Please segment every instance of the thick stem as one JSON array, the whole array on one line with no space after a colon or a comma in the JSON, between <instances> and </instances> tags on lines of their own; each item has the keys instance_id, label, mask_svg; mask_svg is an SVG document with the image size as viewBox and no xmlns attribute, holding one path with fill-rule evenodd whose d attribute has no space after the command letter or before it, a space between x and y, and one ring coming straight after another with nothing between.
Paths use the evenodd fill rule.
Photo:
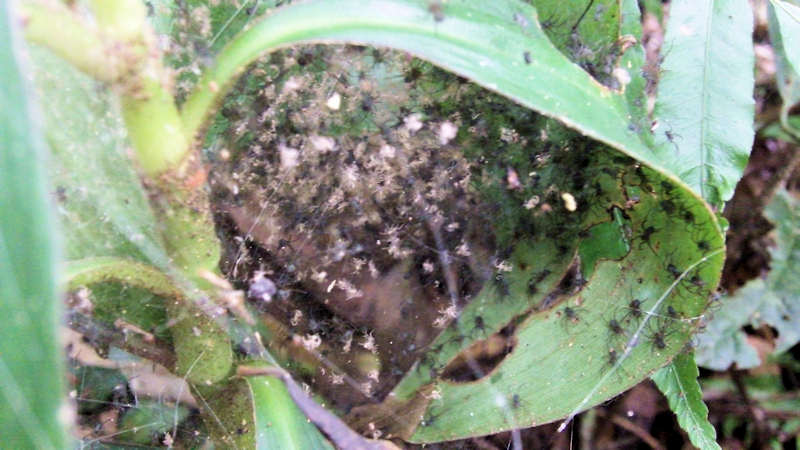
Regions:
<instances>
[{"instance_id":1,"label":"thick stem","mask_svg":"<svg viewBox=\"0 0 800 450\"><path fill-rule=\"evenodd\" d=\"M141 0L116 0L112 1L104 0L91 0L91 8L97 22L103 28L105 33L114 38L123 41L131 41L143 38L143 28L146 24L147 9Z\"/></svg>"},{"instance_id":2,"label":"thick stem","mask_svg":"<svg viewBox=\"0 0 800 450\"><path fill-rule=\"evenodd\" d=\"M188 153L189 144L183 133L180 117L171 96L157 79L146 77L141 80L139 86L131 87L130 91L122 96L122 111L129 135L137 156L137 160L143 173L151 177L157 176L180 166Z\"/></svg>"},{"instance_id":3,"label":"thick stem","mask_svg":"<svg viewBox=\"0 0 800 450\"><path fill-rule=\"evenodd\" d=\"M116 88L120 93L124 120L155 209L163 226L162 232L168 253L181 273L178 282L189 301L173 297L166 303L176 355L176 373L193 383L213 384L221 380L231 371L233 355L227 330L205 312L214 306L210 300L218 291L199 275L204 272L216 272L221 249L210 216L208 195L200 188L204 183L194 181L197 173L205 173L199 158L191 158L191 147L183 132L182 123L172 96L163 82L165 76L154 34L146 20L146 11L141 0L92 0L96 22L107 37L125 47L142 50L140 60L118 80Z\"/></svg>"},{"instance_id":4,"label":"thick stem","mask_svg":"<svg viewBox=\"0 0 800 450\"><path fill-rule=\"evenodd\" d=\"M110 82L116 79L121 72L120 61L113 57L114 53L108 51L102 36L98 31L82 21L79 17L61 3L26 2L21 4L21 20L26 39L30 42L45 46L83 72L100 81Z\"/></svg>"}]
</instances>

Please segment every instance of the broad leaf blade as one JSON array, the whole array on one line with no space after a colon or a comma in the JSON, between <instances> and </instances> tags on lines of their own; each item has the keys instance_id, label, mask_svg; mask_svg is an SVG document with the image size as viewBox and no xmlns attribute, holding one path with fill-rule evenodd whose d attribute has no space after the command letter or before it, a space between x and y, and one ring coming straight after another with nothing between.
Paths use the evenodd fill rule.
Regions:
<instances>
[{"instance_id":1,"label":"broad leaf blade","mask_svg":"<svg viewBox=\"0 0 800 450\"><path fill-rule=\"evenodd\" d=\"M720 308L703 333L698 336L697 360L701 366L723 371L735 362L740 369L759 366L761 362L754 348L747 343L747 335L741 328L748 324L757 328L765 324L778 330L775 352L782 352L794 346L800 339L800 284L800 257L797 225L800 221L800 202L785 190L780 190L765 210L766 215L776 226L776 245L771 251L772 261L771 270L766 280L758 279L751 281L733 295L722 299Z\"/></svg>"},{"instance_id":2,"label":"broad leaf blade","mask_svg":"<svg viewBox=\"0 0 800 450\"><path fill-rule=\"evenodd\" d=\"M788 112L800 99L800 76L798 72L800 68L800 20L800 7L784 1L776 0L770 2L768 9L769 31L770 39L776 54L776 76L777 86L783 100L781 111L781 124L796 136L800 132L797 127L792 125L788 119Z\"/></svg>"},{"instance_id":3,"label":"broad leaf blade","mask_svg":"<svg viewBox=\"0 0 800 450\"><path fill-rule=\"evenodd\" d=\"M782 50L787 61L796 72L800 65L800 7L786 1L778 0L771 0L770 3L772 7L779 26L779 29L784 46Z\"/></svg>"},{"instance_id":4,"label":"broad leaf blade","mask_svg":"<svg viewBox=\"0 0 800 450\"><path fill-rule=\"evenodd\" d=\"M46 137L50 145L50 162L48 171L55 193L57 217L64 235L65 258L76 262L68 270L84 265L87 261L102 262L105 258L127 260L163 271L170 268L156 219L137 173L126 152L125 130L118 109L107 88L79 72L61 59L31 44L30 49L34 65L32 77L40 97L49 99L42 105ZM99 286L103 280L84 277L79 281L89 287L97 319L110 325L119 317L165 338L167 334L164 308L161 300L142 290L129 290L117 278L114 285ZM83 285L72 283L67 289L75 289ZM120 316L113 315L125 311Z\"/></svg>"},{"instance_id":5,"label":"broad leaf blade","mask_svg":"<svg viewBox=\"0 0 800 450\"><path fill-rule=\"evenodd\" d=\"M767 299L768 292L762 280L756 280L743 287L732 296L722 299L722 305L704 331L698 335L698 345L696 350L697 362L701 366L715 370L725 370L735 363L739 369L755 367L760 365L760 360L754 348L747 343L747 337L741 327L750 323L764 301L774 304L774 297Z\"/></svg>"},{"instance_id":6,"label":"broad leaf blade","mask_svg":"<svg viewBox=\"0 0 800 450\"><path fill-rule=\"evenodd\" d=\"M247 382L252 394L255 407L255 422L256 446L259 450L308 449L331 449L331 446L318 430L297 407L289 394L285 385L278 379L268 376L246 377Z\"/></svg>"},{"instance_id":7,"label":"broad leaf blade","mask_svg":"<svg viewBox=\"0 0 800 450\"><path fill-rule=\"evenodd\" d=\"M764 311L762 319L778 330L779 336L775 352L779 352L787 350L800 340L800 233L797 228L800 223L800 201L786 190L780 190L775 196L765 210L766 217L776 225L776 245L771 251L771 270L767 278L766 283L777 298L775 308L770 311Z\"/></svg>"},{"instance_id":8,"label":"broad leaf blade","mask_svg":"<svg viewBox=\"0 0 800 450\"><path fill-rule=\"evenodd\" d=\"M708 410L702 399L702 393L697 380L699 373L698 369L691 354L680 354L672 363L653 375L652 379L667 398L670 408L675 414L682 429L687 432L692 444L701 449L718 449L722 448L716 443L716 431L708 420Z\"/></svg>"},{"instance_id":9,"label":"broad leaf blade","mask_svg":"<svg viewBox=\"0 0 800 450\"><path fill-rule=\"evenodd\" d=\"M669 23L662 48L664 60L660 68L661 72L655 114L659 124L656 134L660 160L695 191L712 204L718 205L730 198L747 162L753 138L754 101L752 96L754 83L753 72L754 60L751 36L753 24L751 7L746 0L706 0L699 2L684 0L671 3Z\"/></svg>"},{"instance_id":10,"label":"broad leaf blade","mask_svg":"<svg viewBox=\"0 0 800 450\"><path fill-rule=\"evenodd\" d=\"M444 3L442 11L430 12L430 2L417 0L383 0L370 3L368 7L356 0L301 2L279 10L242 34L220 53L219 58L184 104L183 116L186 129L193 133L201 128L223 87L230 86L240 68L269 50L293 44L317 42L348 42L390 47L407 51L480 84L521 104L560 121L588 136L592 137L655 167L660 167L660 160L642 142L638 133L646 132L630 122L624 97L598 83L556 49L536 22L537 13L528 5L512 1L478 2L455 1Z\"/></svg>"},{"instance_id":11,"label":"broad leaf blade","mask_svg":"<svg viewBox=\"0 0 800 450\"><path fill-rule=\"evenodd\" d=\"M299 449L332 449L331 445L296 405L283 382L275 377L266 375L258 375L243 377L235 377L223 385L213 387L195 386L195 392L206 409L212 413L206 416L214 420L207 419L207 425L211 434L217 442L223 442L232 447L266 450L275 449L281 450ZM259 365L266 364L260 361L252 364Z\"/></svg>"},{"instance_id":12,"label":"broad leaf blade","mask_svg":"<svg viewBox=\"0 0 800 450\"><path fill-rule=\"evenodd\" d=\"M46 135L53 155L50 172L59 202L58 213L65 233L66 258L73 259L101 256L128 257L152 264L162 269L168 266L167 260L153 212L138 176L126 152L125 130L118 108L106 87L92 80L58 58L41 49L31 46L34 63L34 77L39 95L49 100L43 104Z\"/></svg>"},{"instance_id":13,"label":"broad leaf blade","mask_svg":"<svg viewBox=\"0 0 800 450\"><path fill-rule=\"evenodd\" d=\"M50 212L51 205L45 182L43 142L30 98L31 93L23 77L26 67L21 64L20 41L11 2L2 2L0 9L0 71L0 170L0 315L3 319L0 325L0 433L4 446L11 448L64 448L68 446L60 414L64 407L62 359L57 337L60 309L56 291L56 232Z\"/></svg>"},{"instance_id":14,"label":"broad leaf blade","mask_svg":"<svg viewBox=\"0 0 800 450\"><path fill-rule=\"evenodd\" d=\"M707 305L707 295L718 283L724 246L715 217L702 201L670 179L558 126L543 125L543 143L571 149L569 155L588 155L581 164L567 156L560 162L540 166L543 186L556 185L575 193L586 208L572 215L563 210L534 220L504 183L486 183L480 193L502 205L494 232L509 247L511 271L482 289L451 326L434 341L432 348L389 396L398 403L356 418L354 422L390 428L389 432L414 442L434 442L522 427L569 417L626 389L670 361L682 349ZM487 3L445 2L441 11L426 2L380 1L375 11L359 2L341 1L299 3L279 11L234 40L183 107L186 129L198 130L220 92L233 81L237 69L274 47L307 42L352 42L395 47L419 55L604 142L658 167L658 163L641 141L640 133L650 132L630 122L628 106L623 95L603 88L556 50L536 26L532 9L513 2ZM444 367L466 347L512 323L515 349L486 376L463 384L440 376ZM555 300L544 299L566 275L581 240L589 241L580 252L593 255L594 266L580 268L586 282L573 292L558 292ZM518 174L531 174L531 152L510 163L482 147L472 154L486 168L499 167L504 175L512 162ZM581 167L592 171L591 182L571 188ZM623 320L626 328L618 336L609 333L609 320ZM609 210L625 208L622 223L613 223ZM566 307L580 309L579 320L569 316ZM613 236L615 246L603 246L603 237ZM548 195L532 186L530 194ZM523 149L535 153L537 143ZM636 298L643 306L629 307ZM669 307L680 312L668 317Z\"/></svg>"}]
</instances>

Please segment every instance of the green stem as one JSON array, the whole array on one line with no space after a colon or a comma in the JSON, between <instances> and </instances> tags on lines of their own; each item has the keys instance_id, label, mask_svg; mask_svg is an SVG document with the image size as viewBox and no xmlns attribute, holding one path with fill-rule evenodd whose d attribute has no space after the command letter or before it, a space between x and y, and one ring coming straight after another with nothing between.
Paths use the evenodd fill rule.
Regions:
<instances>
[{"instance_id":1,"label":"green stem","mask_svg":"<svg viewBox=\"0 0 800 450\"><path fill-rule=\"evenodd\" d=\"M93 0L95 17L100 29L92 27L62 4L34 1L23 6L22 20L28 40L46 47L95 79L116 84L121 94L123 115L141 170L146 176L154 177L178 168L192 150L182 130L182 122L172 96L162 83L166 76L155 46L155 38L146 21L146 10L140 0Z\"/></svg>"},{"instance_id":2,"label":"green stem","mask_svg":"<svg viewBox=\"0 0 800 450\"><path fill-rule=\"evenodd\" d=\"M186 182L204 170L199 158L191 158L192 149L183 132L182 123L172 96L162 82L166 78L153 31L147 24L145 8L141 0L92 0L93 11L96 22L111 42L133 50L134 57L138 59L116 83L121 99L123 117L154 207L163 226L162 233L169 254L181 273L176 279L186 296L167 296L166 309L170 320L176 359L176 373L193 383L212 384L224 379L231 370L233 355L227 330L205 311L214 304L208 301L217 295L217 289L202 277L203 272L216 272L220 254L220 245L211 219L207 194L199 188L203 182Z\"/></svg>"},{"instance_id":3,"label":"green stem","mask_svg":"<svg viewBox=\"0 0 800 450\"><path fill-rule=\"evenodd\" d=\"M23 25L26 39L30 42L45 46L83 72L98 80L108 82L115 80L121 72L120 61L113 58L113 53L109 52L100 33L86 24L75 14L60 2L29 2L21 4L21 21Z\"/></svg>"},{"instance_id":4,"label":"green stem","mask_svg":"<svg viewBox=\"0 0 800 450\"><path fill-rule=\"evenodd\" d=\"M160 270L147 264L120 257L93 257L67 262L64 272L64 280L67 290L73 290L86 285L109 282L117 282L131 286L139 287L165 298L183 298L183 293L166 274Z\"/></svg>"},{"instance_id":5,"label":"green stem","mask_svg":"<svg viewBox=\"0 0 800 450\"><path fill-rule=\"evenodd\" d=\"M123 41L131 41L143 38L143 28L146 24L147 9L141 0L116 0L112 1L104 0L91 0L91 7L98 24L102 26L106 34L116 39Z\"/></svg>"},{"instance_id":6,"label":"green stem","mask_svg":"<svg viewBox=\"0 0 800 450\"><path fill-rule=\"evenodd\" d=\"M191 148L183 132L180 117L172 97L159 80L147 75L138 86L122 96L122 112L129 135L137 155L137 160L143 173L148 176L154 177L179 167L184 161Z\"/></svg>"},{"instance_id":7,"label":"green stem","mask_svg":"<svg viewBox=\"0 0 800 450\"><path fill-rule=\"evenodd\" d=\"M154 177L179 167L191 150L188 142L182 131L182 124L172 96L162 83L165 73L156 44L155 35L147 22L146 9L141 0L91 0L91 6L97 23L108 37L119 42L144 51L138 69L129 79L121 80L123 116L141 168L146 176Z\"/></svg>"}]
</instances>

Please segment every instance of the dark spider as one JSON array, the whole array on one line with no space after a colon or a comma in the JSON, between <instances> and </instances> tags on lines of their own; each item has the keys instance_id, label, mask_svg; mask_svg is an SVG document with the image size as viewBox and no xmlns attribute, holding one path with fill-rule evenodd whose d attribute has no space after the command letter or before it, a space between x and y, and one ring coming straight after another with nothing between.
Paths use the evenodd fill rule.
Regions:
<instances>
[{"instance_id":1,"label":"dark spider","mask_svg":"<svg viewBox=\"0 0 800 450\"><path fill-rule=\"evenodd\" d=\"M658 350L662 350L666 349L667 345L665 339L666 339L665 330L658 330L650 336L653 347Z\"/></svg>"},{"instance_id":2,"label":"dark spider","mask_svg":"<svg viewBox=\"0 0 800 450\"><path fill-rule=\"evenodd\" d=\"M674 201L667 199L659 202L660 205L663 210L669 215L673 214L676 210L677 207Z\"/></svg>"},{"instance_id":3,"label":"dark spider","mask_svg":"<svg viewBox=\"0 0 800 450\"><path fill-rule=\"evenodd\" d=\"M676 279L680 277L682 275L682 271L675 266L674 264L670 263L667 267L667 271Z\"/></svg>"},{"instance_id":4,"label":"dark spider","mask_svg":"<svg viewBox=\"0 0 800 450\"><path fill-rule=\"evenodd\" d=\"M622 317L618 322L628 323L632 317L638 321L643 317L642 305L642 301L638 299L633 299L628 305L628 310Z\"/></svg>"},{"instance_id":5,"label":"dark spider","mask_svg":"<svg viewBox=\"0 0 800 450\"><path fill-rule=\"evenodd\" d=\"M609 331L616 335L624 335L625 331L618 321L615 319L611 319L608 324Z\"/></svg>"},{"instance_id":6,"label":"dark spider","mask_svg":"<svg viewBox=\"0 0 800 450\"><path fill-rule=\"evenodd\" d=\"M435 423L436 419L441 415L439 414L436 415L432 414L427 417L423 417L422 421L421 421L420 425L425 427L430 426Z\"/></svg>"},{"instance_id":7,"label":"dark spider","mask_svg":"<svg viewBox=\"0 0 800 450\"><path fill-rule=\"evenodd\" d=\"M617 349L611 348L608 353L608 363L610 366L614 366L617 362L619 358L619 356L616 350Z\"/></svg>"},{"instance_id":8,"label":"dark spider","mask_svg":"<svg viewBox=\"0 0 800 450\"><path fill-rule=\"evenodd\" d=\"M435 22L441 22L444 20L444 16L442 4L440 0L434 0L429 3L428 8L429 12L433 15Z\"/></svg>"},{"instance_id":9,"label":"dark spider","mask_svg":"<svg viewBox=\"0 0 800 450\"><path fill-rule=\"evenodd\" d=\"M567 320L573 323L578 323L580 320L578 313L574 308L568 306L563 309L564 317Z\"/></svg>"},{"instance_id":10,"label":"dark spider","mask_svg":"<svg viewBox=\"0 0 800 450\"><path fill-rule=\"evenodd\" d=\"M653 234L657 231L655 227L651 226L647 226L642 232L640 236L641 242L639 243L640 249L642 243L647 244L655 254L656 252L651 243L651 238Z\"/></svg>"},{"instance_id":11,"label":"dark spider","mask_svg":"<svg viewBox=\"0 0 800 450\"><path fill-rule=\"evenodd\" d=\"M533 279L530 279L527 285L528 287L528 294L532 296L537 294L538 293L538 289Z\"/></svg>"},{"instance_id":12,"label":"dark spider","mask_svg":"<svg viewBox=\"0 0 800 450\"><path fill-rule=\"evenodd\" d=\"M485 336L486 334L485 322L482 316L476 316L474 319L475 330L481 331Z\"/></svg>"},{"instance_id":13,"label":"dark spider","mask_svg":"<svg viewBox=\"0 0 800 450\"><path fill-rule=\"evenodd\" d=\"M499 294L504 298L510 295L510 291L508 283L506 280L504 275L500 273L497 273L494 278L493 283Z\"/></svg>"}]
</instances>

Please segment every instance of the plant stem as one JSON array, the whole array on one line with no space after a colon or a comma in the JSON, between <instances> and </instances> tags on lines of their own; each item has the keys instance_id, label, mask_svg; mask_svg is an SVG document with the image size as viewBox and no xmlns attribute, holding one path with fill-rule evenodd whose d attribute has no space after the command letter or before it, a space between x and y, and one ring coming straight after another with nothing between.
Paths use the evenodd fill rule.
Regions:
<instances>
[{"instance_id":1,"label":"plant stem","mask_svg":"<svg viewBox=\"0 0 800 450\"><path fill-rule=\"evenodd\" d=\"M220 381L231 371L233 355L227 330L205 311L215 305L209 300L216 296L217 289L200 275L204 272L216 272L220 254L220 246L210 214L208 196L202 189L204 177L196 183L197 173L204 174L205 170L183 132L182 123L172 96L163 81L165 72L154 34L146 19L146 10L141 0L92 0L93 13L99 27L114 48L129 49L132 59L127 71L114 84L120 95L124 120L153 206L163 226L162 233L167 250L180 274L171 276L185 294L186 300L181 297L168 298L166 304L176 356L176 373L193 383L211 384Z\"/></svg>"},{"instance_id":2,"label":"plant stem","mask_svg":"<svg viewBox=\"0 0 800 450\"><path fill-rule=\"evenodd\" d=\"M118 282L126 285L140 287L154 294L167 298L178 298L183 297L183 293L166 274L154 267L140 262L118 257L94 257L78 260L68 261L64 270L66 290L73 290L85 285L108 282Z\"/></svg>"},{"instance_id":3,"label":"plant stem","mask_svg":"<svg viewBox=\"0 0 800 450\"><path fill-rule=\"evenodd\" d=\"M75 14L60 2L29 2L21 4L21 17L26 39L30 42L45 46L83 72L100 81L110 82L116 79L121 72L120 61L113 58L113 53L108 52L103 39L99 32L86 24Z\"/></svg>"},{"instance_id":4,"label":"plant stem","mask_svg":"<svg viewBox=\"0 0 800 450\"><path fill-rule=\"evenodd\" d=\"M116 0L112 1L104 0L91 0L91 7L98 24L102 26L105 33L115 39L123 41L131 41L143 38L143 28L146 24L147 9L141 0Z\"/></svg>"},{"instance_id":5,"label":"plant stem","mask_svg":"<svg viewBox=\"0 0 800 450\"><path fill-rule=\"evenodd\" d=\"M140 81L139 88L122 96L122 110L127 129L137 155L137 160L143 173L148 176L158 176L181 165L189 151L189 144L183 133L180 118L172 97L162 85L160 81L150 76L147 76Z\"/></svg>"}]
</instances>

